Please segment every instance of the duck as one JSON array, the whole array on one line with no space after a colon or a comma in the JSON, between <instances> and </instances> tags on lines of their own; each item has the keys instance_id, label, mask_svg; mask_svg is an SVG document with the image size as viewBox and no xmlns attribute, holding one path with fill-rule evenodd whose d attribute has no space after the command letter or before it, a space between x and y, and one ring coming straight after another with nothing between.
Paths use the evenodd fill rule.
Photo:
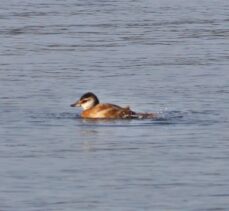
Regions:
<instances>
[{"instance_id":1,"label":"duck","mask_svg":"<svg viewBox=\"0 0 229 211\"><path fill-rule=\"evenodd\" d=\"M95 94L91 92L87 92L81 96L79 100L78 100L69 106L74 107L81 107L83 110L81 114L81 117L87 119L121 119L142 118L155 118L157 114L153 113L138 113L134 111L131 110L129 106L125 107L122 107L114 104L106 103L100 103L99 99L98 98Z\"/></svg>"}]
</instances>

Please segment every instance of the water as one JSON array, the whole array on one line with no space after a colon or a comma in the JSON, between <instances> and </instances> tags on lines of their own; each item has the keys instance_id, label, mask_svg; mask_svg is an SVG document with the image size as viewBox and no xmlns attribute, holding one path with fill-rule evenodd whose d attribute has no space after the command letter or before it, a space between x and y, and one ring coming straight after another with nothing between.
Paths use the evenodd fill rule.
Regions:
<instances>
[{"instance_id":1,"label":"water","mask_svg":"<svg viewBox=\"0 0 229 211\"><path fill-rule=\"evenodd\" d=\"M25 211L62 210L66 211L85 210L113 210L132 211L147 210L179 211L187 210L198 211L229 210L229 135L228 131L229 93L229 4L227 0L197 1L166 0L158 1L110 1L94 0L76 1L72 0L60 1L49 0L29 1L8 0L1 4L0 13L0 118L0 211ZM90 121L79 119L80 110L68 106L87 91L92 91L97 94L101 101L125 106L129 105L135 111L157 112L160 118L156 120L140 120Z\"/></svg>"}]
</instances>

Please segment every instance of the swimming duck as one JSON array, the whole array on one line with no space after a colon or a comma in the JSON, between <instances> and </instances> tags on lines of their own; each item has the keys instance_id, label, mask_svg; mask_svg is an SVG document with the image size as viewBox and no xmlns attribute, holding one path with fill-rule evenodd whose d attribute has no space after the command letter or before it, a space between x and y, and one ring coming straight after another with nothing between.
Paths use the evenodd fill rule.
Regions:
<instances>
[{"instance_id":1,"label":"swimming duck","mask_svg":"<svg viewBox=\"0 0 229 211\"><path fill-rule=\"evenodd\" d=\"M81 117L84 118L90 118L97 119L101 118L108 119L119 119L138 118L140 115L140 118L154 118L157 116L153 113L137 113L133 111L128 107L121 107L117 105L106 103L100 103L97 96L93 93L92 92L88 92L81 96L81 98L74 103L69 106L74 107L81 107L83 108L83 112L81 113Z\"/></svg>"}]
</instances>

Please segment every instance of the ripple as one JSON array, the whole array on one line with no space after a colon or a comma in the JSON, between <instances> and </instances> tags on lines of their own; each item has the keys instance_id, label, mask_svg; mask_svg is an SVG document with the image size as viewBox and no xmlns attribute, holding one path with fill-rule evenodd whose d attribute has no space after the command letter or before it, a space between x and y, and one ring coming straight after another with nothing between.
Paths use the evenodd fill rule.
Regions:
<instances>
[{"instance_id":1,"label":"ripple","mask_svg":"<svg viewBox=\"0 0 229 211\"><path fill-rule=\"evenodd\" d=\"M165 111L157 113L157 118L144 118L120 119L82 119L79 113L61 112L63 113L34 113L30 115L31 121L38 122L45 124L49 120L76 120L77 126L92 127L146 127L168 125L175 125L179 124L188 125L206 125L204 126L211 125L226 121L224 119L220 119L217 111L211 110L205 110L199 111L195 110L179 111L175 110L173 111Z\"/></svg>"}]
</instances>

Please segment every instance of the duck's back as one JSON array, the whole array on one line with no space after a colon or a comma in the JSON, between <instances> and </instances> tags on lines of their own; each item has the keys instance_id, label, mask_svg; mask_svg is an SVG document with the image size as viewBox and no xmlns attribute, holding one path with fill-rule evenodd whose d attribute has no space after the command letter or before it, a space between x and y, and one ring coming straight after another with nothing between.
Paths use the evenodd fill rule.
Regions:
<instances>
[{"instance_id":1,"label":"duck's back","mask_svg":"<svg viewBox=\"0 0 229 211\"><path fill-rule=\"evenodd\" d=\"M123 108L119 106L112 104L97 104L97 105L90 109L88 109L82 112L81 116L85 118L113 118L111 119L120 118L130 118L133 114L134 116L135 112L131 111L129 107Z\"/></svg>"}]
</instances>

